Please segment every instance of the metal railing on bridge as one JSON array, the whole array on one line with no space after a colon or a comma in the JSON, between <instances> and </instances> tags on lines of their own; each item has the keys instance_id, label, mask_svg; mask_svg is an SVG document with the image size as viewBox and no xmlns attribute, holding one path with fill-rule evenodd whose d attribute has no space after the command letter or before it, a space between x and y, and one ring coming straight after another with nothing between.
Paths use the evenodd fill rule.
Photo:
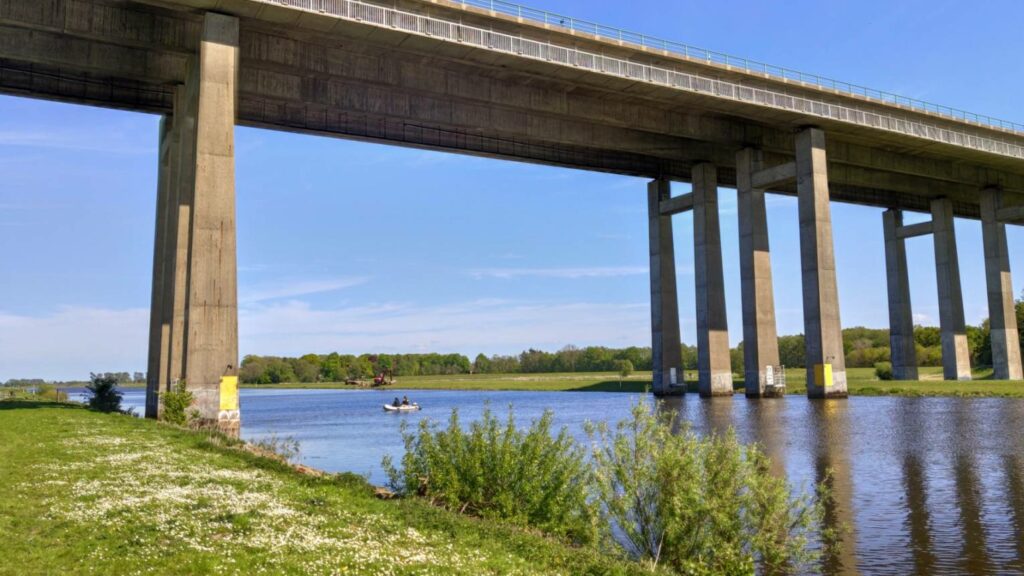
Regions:
<instances>
[{"instance_id":1,"label":"metal railing on bridge","mask_svg":"<svg viewBox=\"0 0 1024 576\"><path fill-rule=\"evenodd\" d=\"M470 45L533 59L590 70L610 75L738 101L830 119L1017 158L1024 158L1024 145L929 124L919 119L827 102L686 72L648 65L563 46L355 0L257 0L265 3L282 5L416 34ZM528 8L498 0L453 0L461 4L489 9L497 13L528 19L623 42L676 53L687 57L730 66L749 72L796 80L814 86L865 97L945 116L951 120L1024 134L1024 125L1017 124L867 89L711 52Z\"/></svg>"}]
</instances>

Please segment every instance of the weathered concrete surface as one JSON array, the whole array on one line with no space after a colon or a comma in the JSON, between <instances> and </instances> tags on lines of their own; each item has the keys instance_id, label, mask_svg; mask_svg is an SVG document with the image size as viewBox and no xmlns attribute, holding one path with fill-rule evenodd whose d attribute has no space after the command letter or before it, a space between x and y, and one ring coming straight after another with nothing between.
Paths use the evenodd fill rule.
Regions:
<instances>
[{"instance_id":1,"label":"weathered concrete surface","mask_svg":"<svg viewBox=\"0 0 1024 576\"><path fill-rule=\"evenodd\" d=\"M172 112L173 86L185 82L188 62L198 48L203 8L241 17L238 122L247 125L376 141L652 177L664 176L688 182L693 164L709 161L719 166L719 183L735 185L735 151L749 145L760 148L772 166L793 160L794 128L811 123L811 118L739 104L727 97L697 96L669 88L444 41L253 0L47 0L6 0L0 7L0 91L167 114ZM829 133L830 195L833 200L926 211L933 196L951 197L957 216L978 218L977 190L997 183L1007 194L1007 205L1024 205L1024 162L898 134L820 119ZM945 127L974 131L983 137L1021 141L1018 136L801 85L763 78L711 63L674 58L669 55L507 18L441 1L402 0L399 8L503 30L647 64L710 75L738 83L771 84L789 94L872 108ZM795 194L795 187L788 183L771 191Z\"/></svg>"},{"instance_id":2,"label":"weathered concrete surface","mask_svg":"<svg viewBox=\"0 0 1024 576\"><path fill-rule=\"evenodd\" d=\"M971 373L965 321L952 204L949 199L941 198L932 201L932 225L935 253L944 379L949 380L971 380Z\"/></svg>"},{"instance_id":3,"label":"weathered concrete surface","mask_svg":"<svg viewBox=\"0 0 1024 576\"><path fill-rule=\"evenodd\" d=\"M196 151L188 305L187 379L189 388L195 396L195 405L204 419L216 422L223 432L238 435L240 423L236 388L225 410L220 378L238 375L237 276L236 251L234 132L237 101L239 22L234 17L208 13L205 19L198 66L199 84L196 123Z\"/></svg>"},{"instance_id":4,"label":"weathered concrete surface","mask_svg":"<svg viewBox=\"0 0 1024 576\"><path fill-rule=\"evenodd\" d=\"M806 128L797 135L796 156L798 198L807 372L807 392L809 398L832 398L847 397L847 387L844 350L842 339L831 220L828 175L824 132L816 128ZM831 365L832 386L825 386L826 382L816 382L816 366Z\"/></svg>"},{"instance_id":5,"label":"weathered concrete surface","mask_svg":"<svg viewBox=\"0 0 1024 576\"><path fill-rule=\"evenodd\" d=\"M898 233L903 224L903 211L890 209L883 213L883 228L884 232L890 330L891 362L894 380L918 380L918 371L915 343L913 331L914 327L905 241Z\"/></svg>"},{"instance_id":6,"label":"weathered concrete surface","mask_svg":"<svg viewBox=\"0 0 1024 576\"><path fill-rule=\"evenodd\" d=\"M693 230L694 236L699 393L703 397L730 396L734 393L730 357L719 220L717 170L713 164L703 163L693 167Z\"/></svg>"},{"instance_id":7,"label":"weathered concrete surface","mask_svg":"<svg viewBox=\"0 0 1024 576\"><path fill-rule=\"evenodd\" d=\"M1000 191L990 188L982 191L980 198L990 325L993 371L993 377L997 379L1024 379L1021 361L1021 352L1017 325L1009 255L1006 233L1006 226L997 219Z\"/></svg>"},{"instance_id":8,"label":"weathered concrete surface","mask_svg":"<svg viewBox=\"0 0 1024 576\"><path fill-rule=\"evenodd\" d=\"M657 179L648 185L652 331L653 393L661 396L685 393L681 357L681 343L672 223L670 215L661 215L661 203L671 196L670 183L667 179Z\"/></svg>"},{"instance_id":9,"label":"weathered concrete surface","mask_svg":"<svg viewBox=\"0 0 1024 576\"><path fill-rule=\"evenodd\" d=\"M175 138L172 118L165 117L161 119L158 150L158 185L156 209L149 340L147 370L147 391L145 413L146 418L157 418L159 407L158 394L166 385L167 352L163 306L165 253L168 233L168 215L172 208L171 153L170 149Z\"/></svg>"},{"instance_id":10,"label":"weathered concrete surface","mask_svg":"<svg viewBox=\"0 0 1024 576\"><path fill-rule=\"evenodd\" d=\"M752 175L763 169L762 152L746 147L737 154L737 193L744 346L745 390L747 398L759 398L765 396L766 366L780 366L777 334L765 197L765 190L753 186Z\"/></svg>"}]
</instances>

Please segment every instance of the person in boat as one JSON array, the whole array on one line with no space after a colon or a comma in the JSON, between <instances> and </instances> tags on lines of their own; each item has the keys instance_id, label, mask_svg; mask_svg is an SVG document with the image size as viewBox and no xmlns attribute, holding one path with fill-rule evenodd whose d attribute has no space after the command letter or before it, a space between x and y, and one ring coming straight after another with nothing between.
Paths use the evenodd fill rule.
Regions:
<instances>
[{"instance_id":1,"label":"person in boat","mask_svg":"<svg viewBox=\"0 0 1024 576\"><path fill-rule=\"evenodd\" d=\"M409 406L410 404L410 403L407 396L403 396L402 405L403 406Z\"/></svg>"},{"instance_id":2,"label":"person in boat","mask_svg":"<svg viewBox=\"0 0 1024 576\"><path fill-rule=\"evenodd\" d=\"M395 397L393 402L391 406L398 407L402 404L401 403L398 397Z\"/></svg>"}]
</instances>

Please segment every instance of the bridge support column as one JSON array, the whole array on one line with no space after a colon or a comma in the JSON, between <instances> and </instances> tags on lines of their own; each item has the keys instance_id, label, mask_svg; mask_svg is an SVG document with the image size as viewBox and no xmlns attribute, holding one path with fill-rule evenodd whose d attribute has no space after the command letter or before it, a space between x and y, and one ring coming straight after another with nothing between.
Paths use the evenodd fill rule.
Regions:
<instances>
[{"instance_id":1,"label":"bridge support column","mask_svg":"<svg viewBox=\"0 0 1024 576\"><path fill-rule=\"evenodd\" d=\"M945 380L971 380L971 373L958 260L953 214L952 202L945 197L931 201L933 238L934 240L940 319L942 353L944 376Z\"/></svg>"},{"instance_id":2,"label":"bridge support column","mask_svg":"<svg viewBox=\"0 0 1024 576\"><path fill-rule=\"evenodd\" d=\"M169 238L169 215L175 207L173 203L176 196L173 189L172 166L172 157L176 156L176 146L179 131L172 116L161 118L158 153L158 183L155 230L149 347L147 370L147 391L145 413L146 418L157 418L159 410L159 393L166 389L170 330L164 310L165 274L168 247L172 244Z\"/></svg>"},{"instance_id":3,"label":"bridge support column","mask_svg":"<svg viewBox=\"0 0 1024 576\"><path fill-rule=\"evenodd\" d=\"M186 85L177 90L175 102L175 126L181 135L168 172L173 192L166 220L159 304L154 290L154 315L159 307L169 331L166 378L167 388L183 378L195 398L193 406L205 423L237 436L240 424L237 386L230 380L238 374L237 285L235 205L234 129L236 114L239 32L238 18L209 13L205 17L198 59L192 63ZM148 392L147 409L158 402L153 393L160 391L164 376L157 376ZM149 357L164 355L162 346Z\"/></svg>"},{"instance_id":4,"label":"bridge support column","mask_svg":"<svg viewBox=\"0 0 1024 576\"><path fill-rule=\"evenodd\" d=\"M717 170L715 165L704 163L694 167L692 175L696 292L699 392L702 397L729 396L733 395L733 386L724 291L724 281L719 220Z\"/></svg>"},{"instance_id":5,"label":"bridge support column","mask_svg":"<svg viewBox=\"0 0 1024 576\"><path fill-rule=\"evenodd\" d=\"M885 244L890 330L891 361L894 380L918 380L918 375L908 269L905 242L904 238L899 236L899 232L903 225L903 214L901 210L889 209L883 213L883 224Z\"/></svg>"},{"instance_id":6,"label":"bridge support column","mask_svg":"<svg viewBox=\"0 0 1024 576\"><path fill-rule=\"evenodd\" d=\"M670 198L670 182L666 179L659 179L649 183L648 190L651 291L653 391L656 396L661 396L685 393L685 385L682 372L680 331L674 249L671 215L661 215L662 203Z\"/></svg>"},{"instance_id":7,"label":"bridge support column","mask_svg":"<svg viewBox=\"0 0 1024 576\"><path fill-rule=\"evenodd\" d=\"M830 209L830 199L824 131L816 128L806 128L798 134L796 140L796 171L798 196L807 372L807 392L809 398L844 398L848 395L841 327Z\"/></svg>"},{"instance_id":8,"label":"bridge support column","mask_svg":"<svg viewBox=\"0 0 1024 576\"><path fill-rule=\"evenodd\" d=\"M1000 222L997 217L999 206L999 192L994 189L986 189L981 192L980 201L990 323L993 373L993 378L1019 380L1024 379L1021 361L1021 351L1017 326L1005 224Z\"/></svg>"},{"instance_id":9,"label":"bridge support column","mask_svg":"<svg viewBox=\"0 0 1024 576\"><path fill-rule=\"evenodd\" d=\"M780 365L774 302L765 197L765 191L754 187L752 181L753 173L763 168L760 151L745 149L737 153L737 191L744 344L745 392L748 398L765 397L769 366L772 371Z\"/></svg>"}]
</instances>

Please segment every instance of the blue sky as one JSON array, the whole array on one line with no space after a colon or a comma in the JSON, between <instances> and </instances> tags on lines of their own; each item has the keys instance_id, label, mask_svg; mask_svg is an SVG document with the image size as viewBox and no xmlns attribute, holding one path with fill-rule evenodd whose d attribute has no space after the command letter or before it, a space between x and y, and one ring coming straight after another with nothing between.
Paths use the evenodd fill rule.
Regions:
<instances>
[{"instance_id":1,"label":"blue sky","mask_svg":"<svg viewBox=\"0 0 1024 576\"><path fill-rule=\"evenodd\" d=\"M273 354L452 351L467 353L515 353L530 346L555 350L566 344L649 345L645 180L330 139L237 128L237 160L241 353ZM145 370L156 179L157 117L7 97L0 99L0 381L13 377L80 378L96 370ZM1024 38L1018 31L1024 6L1016 1L961 2L905 0L765 2L761 0L586 2L579 0L535 0L533 6L1020 122L1024 77L1018 73ZM879 209L835 204L833 213L843 325L885 327L887 320L881 218ZM780 334L802 332L796 200L773 195L768 205ZM979 222L956 222L967 320L975 324L987 315ZM720 201L728 312L733 344L742 337L735 192L723 188ZM920 323L938 324L931 238L909 240L914 310ZM683 340L694 343L692 217L675 217ZM1024 249L1024 231L1010 228L1010 251L1017 264ZM1024 264L1013 270L1016 290L1024 289Z\"/></svg>"}]
</instances>

